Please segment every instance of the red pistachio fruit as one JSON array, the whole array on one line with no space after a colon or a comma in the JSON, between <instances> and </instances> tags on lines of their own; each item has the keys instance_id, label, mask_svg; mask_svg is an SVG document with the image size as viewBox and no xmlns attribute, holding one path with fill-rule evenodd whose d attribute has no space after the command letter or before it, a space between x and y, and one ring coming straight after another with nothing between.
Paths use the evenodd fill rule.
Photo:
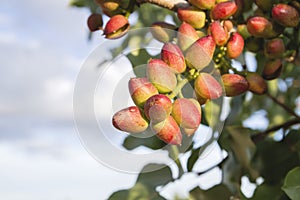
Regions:
<instances>
[{"instance_id":1,"label":"red pistachio fruit","mask_svg":"<svg viewBox=\"0 0 300 200\"><path fill-rule=\"evenodd\" d=\"M126 34L130 27L129 23L127 19L127 18L122 15L116 15L112 17L111 17L109 21L107 23L104 30L104 34L107 39L116 39L121 37Z\"/></svg>"},{"instance_id":2,"label":"red pistachio fruit","mask_svg":"<svg viewBox=\"0 0 300 200\"><path fill-rule=\"evenodd\" d=\"M231 59L234 59L240 56L240 55L243 51L244 47L244 40L242 36L238 33L233 33L230 37L230 38L226 46L227 47L226 56Z\"/></svg>"},{"instance_id":3,"label":"red pistachio fruit","mask_svg":"<svg viewBox=\"0 0 300 200\"><path fill-rule=\"evenodd\" d=\"M267 80L271 80L275 79L279 77L282 71L282 63L281 59L274 59L270 60L267 60L264 67L262 75L263 78Z\"/></svg>"},{"instance_id":4,"label":"red pistachio fruit","mask_svg":"<svg viewBox=\"0 0 300 200\"><path fill-rule=\"evenodd\" d=\"M185 71L186 70L186 66L184 56L182 52L179 47L175 44L171 43L165 43L162 49L161 54L161 59L171 67L174 72L177 73L181 73Z\"/></svg>"},{"instance_id":5,"label":"red pistachio fruit","mask_svg":"<svg viewBox=\"0 0 300 200\"><path fill-rule=\"evenodd\" d=\"M206 16L205 12L202 11L191 6L192 7L182 8L178 8L177 12L178 16L179 19L183 22L185 22L189 24L193 27L197 29L203 28L205 24Z\"/></svg>"},{"instance_id":6,"label":"red pistachio fruit","mask_svg":"<svg viewBox=\"0 0 300 200\"><path fill-rule=\"evenodd\" d=\"M176 26L165 22L156 22L151 25L151 29L150 30L154 38L159 41L165 43L171 41L175 34L174 30L176 30Z\"/></svg>"},{"instance_id":7,"label":"red pistachio fruit","mask_svg":"<svg viewBox=\"0 0 300 200\"><path fill-rule=\"evenodd\" d=\"M165 95L161 94L157 94L149 98L146 102L144 106L144 110L146 117L150 120L155 123L163 121L169 116L172 110L172 103L170 99Z\"/></svg>"},{"instance_id":8,"label":"red pistachio fruit","mask_svg":"<svg viewBox=\"0 0 300 200\"><path fill-rule=\"evenodd\" d=\"M201 9L211 9L215 4L215 0L189 0L190 3L196 7L200 8Z\"/></svg>"},{"instance_id":9,"label":"red pistachio fruit","mask_svg":"<svg viewBox=\"0 0 300 200\"><path fill-rule=\"evenodd\" d=\"M280 58L282 57L284 52L285 52L285 46L283 40L279 38L274 38L276 39L269 40L265 43L264 48L264 53L266 57L271 58Z\"/></svg>"},{"instance_id":10,"label":"red pistachio fruit","mask_svg":"<svg viewBox=\"0 0 300 200\"><path fill-rule=\"evenodd\" d=\"M209 31L210 31L213 38L216 44L216 45L221 46L225 45L227 42L229 38L229 34L226 27L224 27L219 21L215 21L211 23L209 27Z\"/></svg>"},{"instance_id":11,"label":"red pistachio fruit","mask_svg":"<svg viewBox=\"0 0 300 200\"><path fill-rule=\"evenodd\" d=\"M278 23L286 27L297 27L300 21L299 12L293 7L286 4L278 4L274 6L272 10L272 16L275 20Z\"/></svg>"},{"instance_id":12,"label":"red pistachio fruit","mask_svg":"<svg viewBox=\"0 0 300 200\"><path fill-rule=\"evenodd\" d=\"M249 91L250 91L256 94L261 95L266 93L267 91L267 84L266 82L258 73L254 72L248 72L246 76L246 80L248 81L249 85Z\"/></svg>"},{"instance_id":13,"label":"red pistachio fruit","mask_svg":"<svg viewBox=\"0 0 300 200\"><path fill-rule=\"evenodd\" d=\"M222 88L218 81L211 75L207 73L200 73L196 79L194 83L195 92L196 92L198 96L204 99L214 99L218 98L222 96Z\"/></svg>"},{"instance_id":14,"label":"red pistachio fruit","mask_svg":"<svg viewBox=\"0 0 300 200\"><path fill-rule=\"evenodd\" d=\"M112 119L113 126L118 129L129 133L140 133L146 130L148 126L148 125L147 121L143 118L140 111L138 107L134 106L131 106L131 107L123 109L114 114L113 118Z\"/></svg>"},{"instance_id":15,"label":"red pistachio fruit","mask_svg":"<svg viewBox=\"0 0 300 200\"><path fill-rule=\"evenodd\" d=\"M213 7L211 11L211 15L214 20L216 20L221 19L219 20L227 19L233 15L234 15L237 10L237 6L235 2L231 1L227 1L229 2L222 2L217 4Z\"/></svg>"},{"instance_id":16,"label":"red pistachio fruit","mask_svg":"<svg viewBox=\"0 0 300 200\"><path fill-rule=\"evenodd\" d=\"M188 100L190 100L196 107L201 114L201 108L200 104L196 99L192 98L188 98Z\"/></svg>"},{"instance_id":17,"label":"red pistachio fruit","mask_svg":"<svg viewBox=\"0 0 300 200\"><path fill-rule=\"evenodd\" d=\"M177 40L178 38L178 44L182 51L186 51L195 41L199 39L199 37L196 31L190 24L183 22L180 26L178 30Z\"/></svg>"},{"instance_id":18,"label":"red pistachio fruit","mask_svg":"<svg viewBox=\"0 0 300 200\"><path fill-rule=\"evenodd\" d=\"M200 125L201 117L201 108L200 110L196 104L189 99L183 98L178 98L180 99L176 99L173 104L172 115L175 120L180 127L190 129L196 129ZM195 102L199 104L197 101Z\"/></svg>"},{"instance_id":19,"label":"red pistachio fruit","mask_svg":"<svg viewBox=\"0 0 300 200\"><path fill-rule=\"evenodd\" d=\"M272 30L273 28L272 23L267 19L263 17L257 16L256 17L252 17L247 20L247 28L250 34L256 37L269 37L270 33L274 30Z\"/></svg>"},{"instance_id":20,"label":"red pistachio fruit","mask_svg":"<svg viewBox=\"0 0 300 200\"><path fill-rule=\"evenodd\" d=\"M150 82L157 88L160 93L167 93L172 91L176 87L177 83L177 79L175 74L173 71L166 63L159 59L152 59L148 62L147 69L147 76Z\"/></svg>"},{"instance_id":21,"label":"red pistachio fruit","mask_svg":"<svg viewBox=\"0 0 300 200\"><path fill-rule=\"evenodd\" d=\"M194 68L198 70L201 70L207 66L211 61L212 60L216 45L211 35L208 35L197 40L192 46L188 48L185 55L186 55L186 59L187 63L190 68Z\"/></svg>"},{"instance_id":22,"label":"red pistachio fruit","mask_svg":"<svg viewBox=\"0 0 300 200\"><path fill-rule=\"evenodd\" d=\"M175 120L174 120L172 116L169 116L167 119L161 122L157 123L151 123L150 125L152 130L156 135L156 136L167 144L180 145L182 141L182 137L180 129Z\"/></svg>"},{"instance_id":23,"label":"red pistachio fruit","mask_svg":"<svg viewBox=\"0 0 300 200\"><path fill-rule=\"evenodd\" d=\"M88 17L87 24L90 31L93 32L99 30L101 30L103 25L103 22L102 15L95 13L92 14Z\"/></svg>"},{"instance_id":24,"label":"red pistachio fruit","mask_svg":"<svg viewBox=\"0 0 300 200\"><path fill-rule=\"evenodd\" d=\"M130 79L128 84L129 88L129 91L134 102L137 106L142 107L143 107L148 98L156 94L158 94L158 91L152 83L148 81L146 77L142 78L132 78Z\"/></svg>"},{"instance_id":25,"label":"red pistachio fruit","mask_svg":"<svg viewBox=\"0 0 300 200\"><path fill-rule=\"evenodd\" d=\"M230 97L239 95L247 91L249 87L249 83L248 82L243 76L236 74L225 74L221 76L224 85L226 96L228 96Z\"/></svg>"}]
</instances>

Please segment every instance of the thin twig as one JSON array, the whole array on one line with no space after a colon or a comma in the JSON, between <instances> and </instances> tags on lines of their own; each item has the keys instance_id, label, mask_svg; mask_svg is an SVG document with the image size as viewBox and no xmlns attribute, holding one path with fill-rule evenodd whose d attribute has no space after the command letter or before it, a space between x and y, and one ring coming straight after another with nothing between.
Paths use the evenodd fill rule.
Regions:
<instances>
[{"instance_id":1,"label":"thin twig","mask_svg":"<svg viewBox=\"0 0 300 200\"><path fill-rule=\"evenodd\" d=\"M278 130L284 128L282 129L286 129L296 124L300 124L300 118L295 118L286 122L272 127L264 131L259 133L252 136L252 140L256 143L262 140L266 137L271 133Z\"/></svg>"},{"instance_id":2,"label":"thin twig","mask_svg":"<svg viewBox=\"0 0 300 200\"><path fill-rule=\"evenodd\" d=\"M182 7L186 7L190 5L186 0L137 0L137 1L139 4L148 3L154 4L164 8L166 8L170 10L176 11L177 9Z\"/></svg>"},{"instance_id":3,"label":"thin twig","mask_svg":"<svg viewBox=\"0 0 300 200\"><path fill-rule=\"evenodd\" d=\"M285 111L289 113L299 119L300 118L295 112L295 111L290 108L285 104L281 102L270 94L270 93L265 94L275 103L282 107Z\"/></svg>"}]
</instances>

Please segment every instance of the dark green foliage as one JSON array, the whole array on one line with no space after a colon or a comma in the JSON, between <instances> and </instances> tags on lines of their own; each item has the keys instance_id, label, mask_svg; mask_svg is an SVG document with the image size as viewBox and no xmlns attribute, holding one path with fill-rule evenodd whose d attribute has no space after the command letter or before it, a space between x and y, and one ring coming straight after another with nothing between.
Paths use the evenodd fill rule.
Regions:
<instances>
[{"instance_id":1,"label":"dark green foliage","mask_svg":"<svg viewBox=\"0 0 300 200\"><path fill-rule=\"evenodd\" d=\"M196 200L216 200L227 199L229 200L232 195L232 194L229 190L224 184L219 184L221 185L217 185L207 190L203 190L198 187L190 191L190 195Z\"/></svg>"},{"instance_id":2,"label":"dark green foliage","mask_svg":"<svg viewBox=\"0 0 300 200\"><path fill-rule=\"evenodd\" d=\"M285 176L289 170L295 167L300 165L300 158L297 152L293 150L291 142L299 141L299 137L295 140L290 140L293 135L288 134L281 142L277 142L270 140L264 140L257 144L257 150L253 160L253 164L260 173L263 178L264 178L266 183L272 185L276 185L282 182Z\"/></svg>"},{"instance_id":3,"label":"dark green foliage","mask_svg":"<svg viewBox=\"0 0 300 200\"><path fill-rule=\"evenodd\" d=\"M300 133L299 129L300 119L295 110L300 108L300 27L293 28L280 26L272 21L273 29L268 31L267 38L250 36L245 42L244 52L248 50L254 52L253 57L256 62L245 63L245 54L240 55L237 60L243 65L243 69L236 69L229 58L219 59L220 55L227 52L217 47L213 57L216 63L216 67L222 72L228 72L246 76L249 71L262 75L267 58L264 54L264 43L275 37L282 39L286 50L281 56L283 66L281 75L275 79L267 82L268 93L261 95L248 92L230 99L230 113L225 121L221 121L223 97L207 103L202 108L202 125L210 126L215 132L216 137L209 138L206 144L200 147L193 147L195 142L192 137L183 136L182 146L168 146L154 135L146 138L130 136L124 139L123 146L128 150L133 150L141 146L154 150L168 151L168 154L177 166L180 175L176 178L171 168L163 164L148 164L142 170L132 188L115 192L110 196L108 200L161 200L166 198L160 196L158 187L173 183L185 173L195 173L194 165L208 146L217 141L222 150L226 151L227 157L215 166L222 170L222 178L221 183L206 190L197 187L190 191L189 200L300 200ZM128 59L131 63L137 77L144 77L146 73L146 66L150 58L159 58L160 54L152 57L146 49L152 40L147 31L136 35L129 33L119 46L110 50L114 57L126 50ZM234 26L247 24L247 19L251 16L263 16L272 22L270 10L277 2L285 3L294 6L300 13L300 2L295 0L285 1L269 1L258 0L244 1L238 0L238 13L233 16L232 21ZM181 25L174 12L149 3L132 6L129 13L133 12L137 17L137 22L131 25L131 29L149 27L156 21L165 21L166 17L174 20L173 25ZM241 179L246 176L253 183L257 183L258 178L263 178L262 183L257 184L253 196L246 198L241 190ZM77 7L86 7L94 13L102 13L101 9L91 0L72 0L69 5ZM267 121L265 130L257 126L257 121L252 119L250 127L244 127L244 122L256 113L262 113ZM189 98L193 96L185 86L182 91L182 95ZM210 23L210 11L206 9L206 26ZM123 1L121 13L125 15L127 7ZM213 62L207 70L211 74L211 69L215 67ZM177 160L182 155L186 155L186 160ZM223 131L219 139L217 136L222 128ZM193 79L188 86L193 87ZM136 0L132 0L128 2L135 4ZM189 76L187 71L183 76ZM207 30L202 30L205 34Z\"/></svg>"}]
</instances>

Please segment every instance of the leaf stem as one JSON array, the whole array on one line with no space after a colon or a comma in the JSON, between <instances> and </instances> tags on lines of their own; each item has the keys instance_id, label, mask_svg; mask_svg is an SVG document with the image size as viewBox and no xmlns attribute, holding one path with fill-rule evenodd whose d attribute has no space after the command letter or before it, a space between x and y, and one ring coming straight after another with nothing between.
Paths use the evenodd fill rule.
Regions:
<instances>
[{"instance_id":1,"label":"leaf stem","mask_svg":"<svg viewBox=\"0 0 300 200\"><path fill-rule=\"evenodd\" d=\"M282 107L285 111L299 119L300 119L300 117L290 108L285 104L281 102L276 98L269 93L266 93L266 94L273 102Z\"/></svg>"}]
</instances>

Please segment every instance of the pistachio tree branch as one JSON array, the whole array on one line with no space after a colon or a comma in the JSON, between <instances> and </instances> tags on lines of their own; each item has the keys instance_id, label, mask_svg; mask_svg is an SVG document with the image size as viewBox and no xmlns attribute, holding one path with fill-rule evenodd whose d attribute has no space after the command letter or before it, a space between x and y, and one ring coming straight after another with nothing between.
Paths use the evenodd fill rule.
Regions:
<instances>
[{"instance_id":1,"label":"pistachio tree branch","mask_svg":"<svg viewBox=\"0 0 300 200\"><path fill-rule=\"evenodd\" d=\"M264 131L259 133L252 136L252 140L256 143L262 140L266 137L271 133L278 130L284 128L282 129L286 129L296 124L300 124L300 120L299 118L296 118L292 119L283 123L272 127Z\"/></svg>"},{"instance_id":2,"label":"pistachio tree branch","mask_svg":"<svg viewBox=\"0 0 300 200\"><path fill-rule=\"evenodd\" d=\"M295 116L295 117L300 119L300 117L296 114L294 110L288 107L288 106L281 102L276 98L269 93L265 94L275 103L280 106L287 112L292 115Z\"/></svg>"},{"instance_id":3,"label":"pistachio tree branch","mask_svg":"<svg viewBox=\"0 0 300 200\"><path fill-rule=\"evenodd\" d=\"M189 3L185 0L137 0L137 3L141 4L145 3L149 3L157 5L164 8L168 8L167 9L176 11L178 8L185 7L189 6Z\"/></svg>"}]
</instances>

